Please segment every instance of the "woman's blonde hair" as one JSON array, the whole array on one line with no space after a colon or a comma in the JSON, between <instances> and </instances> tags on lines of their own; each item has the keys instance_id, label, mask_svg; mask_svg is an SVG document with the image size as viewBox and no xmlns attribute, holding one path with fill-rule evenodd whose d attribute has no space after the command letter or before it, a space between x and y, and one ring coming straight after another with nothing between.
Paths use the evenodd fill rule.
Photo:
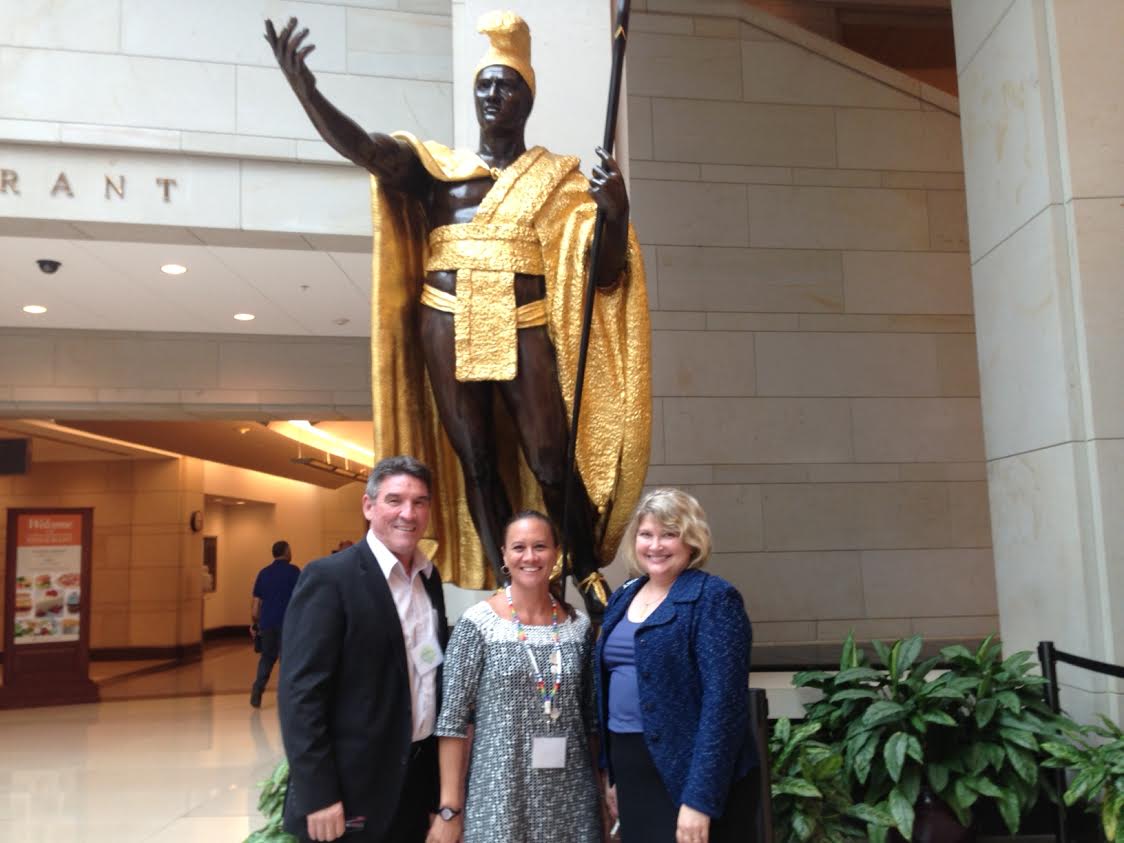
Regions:
<instances>
[{"instance_id":1,"label":"woman's blonde hair","mask_svg":"<svg viewBox=\"0 0 1124 843\"><path fill-rule=\"evenodd\" d=\"M639 503L626 529L622 542L622 547L631 575L638 576L646 573L637 559L635 547L636 537L641 521L646 517L652 517L663 527L677 532L683 541L691 550L687 570L703 567L711 552L711 533L704 511L695 497L678 489L657 489L646 494Z\"/></svg>"}]
</instances>

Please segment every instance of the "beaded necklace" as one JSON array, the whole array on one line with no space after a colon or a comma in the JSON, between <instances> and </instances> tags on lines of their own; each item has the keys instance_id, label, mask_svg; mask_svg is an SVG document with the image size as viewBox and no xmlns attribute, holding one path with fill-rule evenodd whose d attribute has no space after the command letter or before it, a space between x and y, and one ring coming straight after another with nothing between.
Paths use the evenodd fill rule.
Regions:
<instances>
[{"instance_id":1,"label":"beaded necklace","mask_svg":"<svg viewBox=\"0 0 1124 843\"><path fill-rule=\"evenodd\" d=\"M531 664L538 694L543 706L544 715L555 721L560 717L560 711L556 703L561 683L562 666L560 636L558 628L558 611L556 602L551 594L552 622L552 637L553 649L550 659L550 664L554 680L552 686L548 689L542 672L532 649L527 640L526 632L513 604L512 594L510 585L504 589L513 621L516 625L517 638L522 644Z\"/></svg>"}]
</instances>

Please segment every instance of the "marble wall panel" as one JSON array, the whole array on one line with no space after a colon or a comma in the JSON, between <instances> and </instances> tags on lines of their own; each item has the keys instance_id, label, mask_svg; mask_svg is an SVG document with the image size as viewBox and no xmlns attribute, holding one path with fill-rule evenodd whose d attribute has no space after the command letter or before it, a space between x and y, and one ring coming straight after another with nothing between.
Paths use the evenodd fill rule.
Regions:
<instances>
[{"instance_id":1,"label":"marble wall panel","mask_svg":"<svg viewBox=\"0 0 1124 843\"><path fill-rule=\"evenodd\" d=\"M1090 606L1103 606L1105 630L1098 645L1101 653L1119 653L1124 645L1124 620L1121 610L1124 605L1124 567L1118 563L1124 554L1124 524L1118 515L1124 508L1124 441L1117 439L1095 441L1089 445L1094 461L1094 492L1100 496L1099 523L1096 528L1100 535L1097 554L1085 564L1092 564L1097 574L1088 581L1094 592L1090 596ZM1120 683L1116 681L1115 686L1114 690L1120 691Z\"/></svg>"},{"instance_id":2,"label":"marble wall panel","mask_svg":"<svg viewBox=\"0 0 1124 843\"><path fill-rule=\"evenodd\" d=\"M735 583L743 594L747 610L755 625L759 622L795 621L861 617L865 616L860 554L854 552L733 554L723 551L713 555L706 569Z\"/></svg>"},{"instance_id":3,"label":"marble wall panel","mask_svg":"<svg viewBox=\"0 0 1124 843\"><path fill-rule=\"evenodd\" d=\"M1120 374L1120 365L1124 357L1124 298L1121 294L1120 280L1124 275L1124 202L1120 197L1075 200L1068 205L1070 229L1076 240L1076 265L1080 302L1078 315L1085 347L1089 397L1093 435L1098 438L1124 438L1124 386Z\"/></svg>"},{"instance_id":4,"label":"marble wall panel","mask_svg":"<svg viewBox=\"0 0 1124 843\"><path fill-rule=\"evenodd\" d=\"M958 191L928 191L927 196L931 248L938 251L967 252L969 247L969 240L965 193Z\"/></svg>"},{"instance_id":5,"label":"marble wall panel","mask_svg":"<svg viewBox=\"0 0 1124 843\"><path fill-rule=\"evenodd\" d=\"M852 459L849 403L842 399L818 398L669 398L664 398L666 461L671 464L826 462L846 462Z\"/></svg>"},{"instance_id":6,"label":"marble wall panel","mask_svg":"<svg viewBox=\"0 0 1124 843\"><path fill-rule=\"evenodd\" d=\"M708 164L726 164L778 166L831 167L836 164L834 117L830 109L796 106L715 102L685 99L653 99L652 103L654 143L653 156L665 161L690 161Z\"/></svg>"},{"instance_id":7,"label":"marble wall panel","mask_svg":"<svg viewBox=\"0 0 1124 843\"><path fill-rule=\"evenodd\" d=\"M763 498L766 550L920 549L987 546L987 536L966 530L952 512L949 485L944 483L879 483L875 484L794 484L763 487Z\"/></svg>"},{"instance_id":8,"label":"marble wall panel","mask_svg":"<svg viewBox=\"0 0 1124 843\"><path fill-rule=\"evenodd\" d=\"M345 44L345 10L341 5L275 0L254 0L231 3L224 0L198 0L185 4L172 0L121 0L121 29L122 49L125 53L198 61L269 66L279 74L272 52L264 38L266 18L272 20L277 31L281 31L292 16L299 19L298 31L306 27L311 31L303 44L317 46L307 59L312 71L344 72L347 68Z\"/></svg>"},{"instance_id":9,"label":"marble wall panel","mask_svg":"<svg viewBox=\"0 0 1124 843\"><path fill-rule=\"evenodd\" d=\"M449 145L452 141L452 85L446 82L321 73L317 77L318 88L330 101L367 131L409 130L424 139L433 139ZM237 70L237 132L315 140L319 137L282 75L275 68L239 66Z\"/></svg>"},{"instance_id":10,"label":"marble wall panel","mask_svg":"<svg viewBox=\"0 0 1124 843\"><path fill-rule=\"evenodd\" d=\"M852 188L797 187L749 185L749 208L750 246L776 248L904 250L929 250L929 236L925 193L919 191Z\"/></svg>"},{"instance_id":11,"label":"marble wall panel","mask_svg":"<svg viewBox=\"0 0 1124 843\"><path fill-rule=\"evenodd\" d=\"M709 331L654 331L652 337L653 396L746 396L754 394L754 337L753 333Z\"/></svg>"},{"instance_id":12,"label":"marble wall panel","mask_svg":"<svg viewBox=\"0 0 1124 843\"><path fill-rule=\"evenodd\" d=\"M429 14L409 14L349 8L347 12L347 70L351 73L390 77L401 77L452 82L453 77L452 58L452 26L450 18Z\"/></svg>"},{"instance_id":13,"label":"marble wall panel","mask_svg":"<svg viewBox=\"0 0 1124 843\"><path fill-rule=\"evenodd\" d=\"M129 645L136 647L169 647L178 644L178 607L175 602L159 603L140 604L146 607L146 611L132 611L129 615Z\"/></svg>"},{"instance_id":14,"label":"marble wall panel","mask_svg":"<svg viewBox=\"0 0 1124 843\"><path fill-rule=\"evenodd\" d=\"M984 428L989 457L1009 455L1070 440L1076 434L1071 418L1080 406L1075 392L1078 382L1070 332L1063 312L1069 297L1069 270L1065 262L1064 216L1059 208L1042 213L974 266L973 277Z\"/></svg>"},{"instance_id":15,"label":"marble wall panel","mask_svg":"<svg viewBox=\"0 0 1124 843\"><path fill-rule=\"evenodd\" d=\"M975 398L863 398L852 402L855 458L860 461L881 462L960 462L983 461L984 452L979 400Z\"/></svg>"},{"instance_id":16,"label":"marble wall panel","mask_svg":"<svg viewBox=\"0 0 1124 843\"><path fill-rule=\"evenodd\" d=\"M233 341L223 342L220 347L221 387L226 389L305 388L348 389L369 381L370 353L366 341L322 341L314 343L252 343Z\"/></svg>"},{"instance_id":17,"label":"marble wall panel","mask_svg":"<svg viewBox=\"0 0 1124 843\"><path fill-rule=\"evenodd\" d=\"M144 338L106 338L96 335L80 334L72 337L61 337L54 343L55 365L52 379L58 386L109 387L127 386L138 389L155 389L168 385L169 372L175 372L176 383L183 388L200 388L218 386L219 350L213 343L201 340Z\"/></svg>"},{"instance_id":18,"label":"marble wall panel","mask_svg":"<svg viewBox=\"0 0 1124 843\"><path fill-rule=\"evenodd\" d=\"M637 180L632 183L631 200L633 220L645 243L652 244L718 246L747 246L749 240L745 187L738 185Z\"/></svg>"},{"instance_id":19,"label":"marble wall panel","mask_svg":"<svg viewBox=\"0 0 1124 843\"><path fill-rule=\"evenodd\" d=\"M975 262L1052 202L1061 198L1056 136L1042 3L1015 2L960 77L961 127L969 217L972 221L971 250Z\"/></svg>"},{"instance_id":20,"label":"marble wall panel","mask_svg":"<svg viewBox=\"0 0 1124 843\"><path fill-rule=\"evenodd\" d=\"M658 248L658 265L661 307L671 310L703 308L710 311L781 312L837 312L843 308L843 275L838 253L829 251L672 247Z\"/></svg>"},{"instance_id":21,"label":"marble wall panel","mask_svg":"<svg viewBox=\"0 0 1124 843\"><path fill-rule=\"evenodd\" d=\"M90 0L22 0L17 3L6 4L4 10L4 26L0 33L0 44L11 46L42 48L54 50L78 50L92 52L114 52L120 47L121 10L119 6L88 2Z\"/></svg>"},{"instance_id":22,"label":"marble wall panel","mask_svg":"<svg viewBox=\"0 0 1124 843\"><path fill-rule=\"evenodd\" d=\"M902 615L914 618L948 615L994 616L997 611L994 570L990 549L957 549L959 550L865 551L861 554L863 593L867 611L872 618Z\"/></svg>"},{"instance_id":23,"label":"marble wall panel","mask_svg":"<svg viewBox=\"0 0 1124 843\"><path fill-rule=\"evenodd\" d=\"M684 490L695 496L707 514L707 519L712 531L714 549L724 552L740 552L760 550L763 546L761 491L756 485L687 485Z\"/></svg>"},{"instance_id":24,"label":"marble wall panel","mask_svg":"<svg viewBox=\"0 0 1124 843\"><path fill-rule=\"evenodd\" d=\"M960 145L960 123L955 115L934 111L914 111L849 108L836 110L838 141L838 162L840 167L863 169L945 172L958 172L964 169Z\"/></svg>"},{"instance_id":25,"label":"marble wall panel","mask_svg":"<svg viewBox=\"0 0 1124 843\"><path fill-rule=\"evenodd\" d=\"M630 96L627 99L627 128L630 159L637 160L651 159L653 154L652 99L647 97Z\"/></svg>"},{"instance_id":26,"label":"marble wall panel","mask_svg":"<svg viewBox=\"0 0 1124 843\"><path fill-rule=\"evenodd\" d=\"M130 56L0 47L0 114L12 119L47 120L123 126L154 127L212 132L235 131L235 68L227 65ZM97 85L75 85L78 79L96 79Z\"/></svg>"},{"instance_id":27,"label":"marble wall panel","mask_svg":"<svg viewBox=\"0 0 1124 843\"><path fill-rule=\"evenodd\" d=\"M1098 657L1088 624L1073 622L1077 618L1088 618L1093 604L1087 603L1087 594L1100 587L1100 582L1091 582L1083 561L1085 547L1095 547L1090 525L1086 522L1081 511L1086 492L1081 488L1085 478L1086 445L1065 444L994 460L989 463L988 484L994 524L994 549L1000 624L1006 650L1034 649L1040 640L1052 640L1063 650Z\"/></svg>"},{"instance_id":28,"label":"marble wall panel","mask_svg":"<svg viewBox=\"0 0 1124 843\"><path fill-rule=\"evenodd\" d=\"M957 71L962 71L972 59L1004 15L1017 0L952 0L953 20Z\"/></svg>"},{"instance_id":29,"label":"marble wall panel","mask_svg":"<svg viewBox=\"0 0 1124 843\"><path fill-rule=\"evenodd\" d=\"M857 313L944 314L969 314L973 313L970 263L966 254L913 252L848 252L842 254L843 277L847 311Z\"/></svg>"},{"instance_id":30,"label":"marble wall panel","mask_svg":"<svg viewBox=\"0 0 1124 843\"><path fill-rule=\"evenodd\" d=\"M918 99L797 45L783 41L771 42L745 41L741 43L743 100L754 102L772 102L792 104L833 105L871 108L920 109Z\"/></svg>"},{"instance_id":31,"label":"marble wall panel","mask_svg":"<svg viewBox=\"0 0 1124 843\"><path fill-rule=\"evenodd\" d=\"M246 161L241 164L241 226L250 229L347 234L358 236L369 235L371 230L370 177L357 167L318 166Z\"/></svg>"},{"instance_id":32,"label":"marble wall panel","mask_svg":"<svg viewBox=\"0 0 1124 843\"><path fill-rule=\"evenodd\" d=\"M627 55L629 75L629 90L635 95L703 99L738 100L741 95L741 55L738 41L732 40L694 37L644 32L630 33Z\"/></svg>"},{"instance_id":33,"label":"marble wall panel","mask_svg":"<svg viewBox=\"0 0 1124 843\"><path fill-rule=\"evenodd\" d=\"M52 382L54 361L54 346L50 341L23 334L0 337L0 381L7 385L32 385Z\"/></svg>"},{"instance_id":34,"label":"marble wall panel","mask_svg":"<svg viewBox=\"0 0 1124 843\"><path fill-rule=\"evenodd\" d=\"M178 499L171 493L158 493L162 496L145 509L145 514L154 513L157 518L176 519L163 522L155 527L134 530L131 541L132 551L131 568L176 568L180 567L179 548L179 533L166 530L163 525L178 523Z\"/></svg>"},{"instance_id":35,"label":"marble wall panel","mask_svg":"<svg viewBox=\"0 0 1124 843\"><path fill-rule=\"evenodd\" d=\"M850 634L858 641L880 640L888 643L911 635L911 620L906 618L863 619L856 618L845 620L822 620L817 623L817 639L821 641L841 641Z\"/></svg>"},{"instance_id":36,"label":"marble wall panel","mask_svg":"<svg viewBox=\"0 0 1124 843\"><path fill-rule=\"evenodd\" d=\"M756 341L757 387L759 395L862 396L936 395L940 392L934 335L882 334L781 333L759 333Z\"/></svg>"},{"instance_id":37,"label":"marble wall panel","mask_svg":"<svg viewBox=\"0 0 1124 843\"><path fill-rule=\"evenodd\" d=\"M1070 0L1064 3L1051 3L1050 8L1056 42L1055 50L1060 73L1061 98L1064 104L1064 126L1068 172L1068 189L1064 198L1085 197L1124 196L1124 97L1119 84L1106 84L1108 80L1124 80L1124 52L1120 48L1120 36L1124 29L1124 4L1094 0Z\"/></svg>"}]
</instances>

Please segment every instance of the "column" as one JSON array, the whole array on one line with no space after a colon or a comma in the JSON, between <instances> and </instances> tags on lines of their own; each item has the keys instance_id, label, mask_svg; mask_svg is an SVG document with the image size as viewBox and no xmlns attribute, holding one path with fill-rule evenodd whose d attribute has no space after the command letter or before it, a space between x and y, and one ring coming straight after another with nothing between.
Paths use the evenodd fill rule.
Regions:
<instances>
[{"instance_id":1,"label":"column","mask_svg":"<svg viewBox=\"0 0 1124 843\"><path fill-rule=\"evenodd\" d=\"M1034 647L1039 640L1052 638L1061 649L1116 663L1124 662L1124 384L1119 372L1124 355L1124 120L1124 55L1118 48L1124 25L1124 5L1116 0L953 0L974 294L1001 631L1007 652ZM1121 684L1088 673L1062 669L1062 704L1083 720L1095 709L1119 717Z\"/></svg>"}]
</instances>

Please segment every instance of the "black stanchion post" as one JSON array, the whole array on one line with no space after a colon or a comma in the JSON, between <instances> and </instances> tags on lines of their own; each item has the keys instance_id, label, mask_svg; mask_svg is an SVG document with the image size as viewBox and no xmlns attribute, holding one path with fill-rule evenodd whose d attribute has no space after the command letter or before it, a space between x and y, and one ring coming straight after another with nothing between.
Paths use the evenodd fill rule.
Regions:
<instances>
[{"instance_id":1,"label":"black stanchion post","mask_svg":"<svg viewBox=\"0 0 1124 843\"><path fill-rule=\"evenodd\" d=\"M1038 655L1043 675L1047 682L1044 691L1046 703L1056 715L1061 712L1060 699L1056 668L1057 662L1057 652L1053 641L1041 641L1038 646ZM1069 843L1069 839L1066 807L1061 797L1067 787L1064 769L1054 769L1053 774L1053 783L1057 794L1055 840L1059 843Z\"/></svg>"}]
</instances>

